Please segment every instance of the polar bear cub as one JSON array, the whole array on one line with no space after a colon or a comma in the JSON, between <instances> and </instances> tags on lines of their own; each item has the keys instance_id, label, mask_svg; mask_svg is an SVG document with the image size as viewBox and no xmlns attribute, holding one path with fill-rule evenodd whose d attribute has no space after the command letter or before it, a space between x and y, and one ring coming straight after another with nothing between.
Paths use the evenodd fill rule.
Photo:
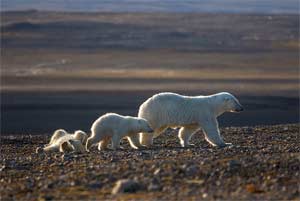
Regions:
<instances>
[{"instance_id":1,"label":"polar bear cub","mask_svg":"<svg viewBox=\"0 0 300 201\"><path fill-rule=\"evenodd\" d=\"M80 130L76 130L74 134L70 134L66 132L66 131L62 129L57 129L54 133L51 138L49 144L44 147L43 150L45 152L72 152L77 152L81 153L85 152L84 144L86 143L87 138L87 134L84 132Z\"/></svg>"},{"instance_id":2,"label":"polar bear cub","mask_svg":"<svg viewBox=\"0 0 300 201\"><path fill-rule=\"evenodd\" d=\"M179 134L180 143L183 148L191 144L189 142L194 133L201 127L203 130L207 141L214 146L223 147L230 144L225 143L220 135L218 124L217 117L225 112L239 112L243 110L243 108L237 99L232 94L225 92L223 92L208 96L185 96L173 93L160 93L153 96L147 100L140 106L138 116L147 120L155 132L151 134L143 133L140 134L140 143L145 146L151 146L153 142L153 138L159 136L167 127L180 127Z\"/></svg>"},{"instance_id":3,"label":"polar bear cub","mask_svg":"<svg viewBox=\"0 0 300 201\"><path fill-rule=\"evenodd\" d=\"M139 142L138 133L141 132L149 133L153 132L152 128L151 128L146 120L142 118L133 117L129 116L123 116L118 114L112 113L107 113L96 120L93 124L91 128L91 136L87 140L86 146L86 150L89 150L92 145L99 143L98 149L101 150L107 148L109 142L112 141L112 149L116 149L120 147L120 140L126 136L131 146L136 149L141 146Z\"/></svg>"}]
</instances>

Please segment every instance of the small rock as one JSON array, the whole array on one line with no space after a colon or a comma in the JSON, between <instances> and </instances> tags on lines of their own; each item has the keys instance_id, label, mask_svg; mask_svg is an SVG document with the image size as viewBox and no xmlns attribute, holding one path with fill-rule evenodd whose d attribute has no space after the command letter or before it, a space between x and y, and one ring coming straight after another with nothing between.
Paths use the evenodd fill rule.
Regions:
<instances>
[{"instance_id":1,"label":"small rock","mask_svg":"<svg viewBox=\"0 0 300 201\"><path fill-rule=\"evenodd\" d=\"M0 168L0 172L1 171L5 170L6 166L4 165L3 164Z\"/></svg>"},{"instance_id":2,"label":"small rock","mask_svg":"<svg viewBox=\"0 0 300 201\"><path fill-rule=\"evenodd\" d=\"M173 149L172 154L178 154L178 151L174 150Z\"/></svg>"},{"instance_id":3,"label":"small rock","mask_svg":"<svg viewBox=\"0 0 300 201\"><path fill-rule=\"evenodd\" d=\"M154 157L152 157L152 153L144 151L143 150L140 154L141 157L145 160L150 160Z\"/></svg>"},{"instance_id":4,"label":"small rock","mask_svg":"<svg viewBox=\"0 0 300 201\"><path fill-rule=\"evenodd\" d=\"M258 187L253 184L249 184L246 186L246 190L250 193L262 193L263 191L258 188Z\"/></svg>"},{"instance_id":5,"label":"small rock","mask_svg":"<svg viewBox=\"0 0 300 201\"><path fill-rule=\"evenodd\" d=\"M284 131L288 131L288 127L284 127L283 129Z\"/></svg>"},{"instance_id":6,"label":"small rock","mask_svg":"<svg viewBox=\"0 0 300 201\"><path fill-rule=\"evenodd\" d=\"M48 201L53 200L53 196L47 195L41 197L39 197L38 200L41 201Z\"/></svg>"},{"instance_id":7,"label":"small rock","mask_svg":"<svg viewBox=\"0 0 300 201\"><path fill-rule=\"evenodd\" d=\"M183 167L184 171L187 176L191 176L195 175L198 171L198 167L195 165L194 165L187 167L184 165Z\"/></svg>"},{"instance_id":8,"label":"small rock","mask_svg":"<svg viewBox=\"0 0 300 201\"><path fill-rule=\"evenodd\" d=\"M238 161L234 160L230 160L228 163L228 169L230 170L234 170L240 167L241 165Z\"/></svg>"},{"instance_id":9,"label":"small rock","mask_svg":"<svg viewBox=\"0 0 300 201\"><path fill-rule=\"evenodd\" d=\"M88 187L94 189L98 189L102 187L102 183L98 182L96 182L89 184Z\"/></svg>"},{"instance_id":10,"label":"small rock","mask_svg":"<svg viewBox=\"0 0 300 201\"><path fill-rule=\"evenodd\" d=\"M154 175L158 175L161 171L161 169L159 168L154 171Z\"/></svg>"},{"instance_id":11,"label":"small rock","mask_svg":"<svg viewBox=\"0 0 300 201\"><path fill-rule=\"evenodd\" d=\"M110 160L110 162L117 162L118 161L117 158L112 156Z\"/></svg>"},{"instance_id":12,"label":"small rock","mask_svg":"<svg viewBox=\"0 0 300 201\"><path fill-rule=\"evenodd\" d=\"M247 127L246 132L248 134L252 134L253 133L253 129L249 127Z\"/></svg>"},{"instance_id":13,"label":"small rock","mask_svg":"<svg viewBox=\"0 0 300 201\"><path fill-rule=\"evenodd\" d=\"M42 148L41 147L37 147L39 148L36 148L36 154L40 154L39 155L44 153Z\"/></svg>"},{"instance_id":14,"label":"small rock","mask_svg":"<svg viewBox=\"0 0 300 201\"><path fill-rule=\"evenodd\" d=\"M204 180L200 179L194 179L192 180L186 180L185 182L189 184L195 184L202 185L204 182Z\"/></svg>"},{"instance_id":15,"label":"small rock","mask_svg":"<svg viewBox=\"0 0 300 201\"><path fill-rule=\"evenodd\" d=\"M126 193L130 192L132 193L138 191L140 189L140 185L137 181L128 179L122 179L117 181L115 186L112 191L112 194Z\"/></svg>"},{"instance_id":16,"label":"small rock","mask_svg":"<svg viewBox=\"0 0 300 201\"><path fill-rule=\"evenodd\" d=\"M67 162L65 161L70 161L72 157L68 154L63 154L61 157L62 161Z\"/></svg>"},{"instance_id":17,"label":"small rock","mask_svg":"<svg viewBox=\"0 0 300 201\"><path fill-rule=\"evenodd\" d=\"M158 184L154 183L150 183L150 185L148 187L148 191L157 191L161 190L161 186Z\"/></svg>"}]
</instances>

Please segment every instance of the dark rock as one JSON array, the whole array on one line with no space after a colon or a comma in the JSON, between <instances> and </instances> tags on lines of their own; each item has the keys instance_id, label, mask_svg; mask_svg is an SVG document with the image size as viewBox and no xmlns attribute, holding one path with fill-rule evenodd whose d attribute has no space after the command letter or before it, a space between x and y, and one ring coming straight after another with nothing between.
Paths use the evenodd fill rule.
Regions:
<instances>
[{"instance_id":1,"label":"dark rock","mask_svg":"<svg viewBox=\"0 0 300 201\"><path fill-rule=\"evenodd\" d=\"M190 166L184 165L183 164L182 168L185 173L185 175L190 176L195 176L193 175L197 174L199 168L197 167L199 166L193 165Z\"/></svg>"},{"instance_id":2,"label":"dark rock","mask_svg":"<svg viewBox=\"0 0 300 201\"><path fill-rule=\"evenodd\" d=\"M155 175L159 175L161 171L161 169L159 168L155 170L153 174Z\"/></svg>"},{"instance_id":3,"label":"dark rock","mask_svg":"<svg viewBox=\"0 0 300 201\"><path fill-rule=\"evenodd\" d=\"M127 193L133 193L137 191L141 188L141 186L137 181L128 179L121 179L123 180L118 180L115 185L115 186L112 191L112 194Z\"/></svg>"},{"instance_id":4,"label":"dark rock","mask_svg":"<svg viewBox=\"0 0 300 201\"><path fill-rule=\"evenodd\" d=\"M160 191L162 189L160 185L155 183L150 183L150 185L148 187L148 191Z\"/></svg>"},{"instance_id":5,"label":"dark rock","mask_svg":"<svg viewBox=\"0 0 300 201\"><path fill-rule=\"evenodd\" d=\"M99 182L95 182L87 185L89 189L90 188L95 189L100 189L103 185L103 184Z\"/></svg>"},{"instance_id":6,"label":"dark rock","mask_svg":"<svg viewBox=\"0 0 300 201\"><path fill-rule=\"evenodd\" d=\"M2 171L6 169L6 167L7 166L3 165L0 167L0 171Z\"/></svg>"},{"instance_id":7,"label":"dark rock","mask_svg":"<svg viewBox=\"0 0 300 201\"><path fill-rule=\"evenodd\" d=\"M43 148L39 147L36 149L36 154L40 154L39 155L44 153L44 152Z\"/></svg>"},{"instance_id":8,"label":"dark rock","mask_svg":"<svg viewBox=\"0 0 300 201\"><path fill-rule=\"evenodd\" d=\"M241 167L241 165L238 161L234 160L230 160L229 162L228 160L228 168L231 172L231 170L236 170Z\"/></svg>"}]
</instances>

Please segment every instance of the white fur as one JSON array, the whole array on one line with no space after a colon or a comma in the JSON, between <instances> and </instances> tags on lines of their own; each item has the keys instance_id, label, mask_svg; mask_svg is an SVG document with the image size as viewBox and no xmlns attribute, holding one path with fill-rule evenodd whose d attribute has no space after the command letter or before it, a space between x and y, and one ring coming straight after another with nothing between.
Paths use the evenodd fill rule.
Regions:
<instances>
[{"instance_id":1,"label":"white fur","mask_svg":"<svg viewBox=\"0 0 300 201\"><path fill-rule=\"evenodd\" d=\"M138 117L146 119L154 131L152 134L146 133L141 133L140 138L140 143L145 146L151 146L153 142L153 137L156 137L162 133L167 127L181 127L179 133L179 137L182 147L188 147L190 139L195 132L201 127L204 131L206 140L211 144L215 146L226 146L221 136L219 131L217 117L225 112L235 112L242 111L243 109L238 100L232 95L225 92L220 93L208 96L185 96L173 93L160 93L155 95L144 102L140 107Z\"/></svg>"},{"instance_id":2,"label":"white fur","mask_svg":"<svg viewBox=\"0 0 300 201\"><path fill-rule=\"evenodd\" d=\"M86 145L87 151L93 145L99 143L98 150L102 150L106 148L110 140L112 141L112 147L114 150L120 147L120 141L123 137L127 137L129 141L131 146L136 149L140 146L138 135L139 132L151 132L153 131L145 119L134 117L128 116L124 116L113 113L107 113L96 120L93 124L91 128L91 133L92 131L91 137L88 138Z\"/></svg>"},{"instance_id":3,"label":"white fur","mask_svg":"<svg viewBox=\"0 0 300 201\"><path fill-rule=\"evenodd\" d=\"M75 132L74 134L70 134L66 132L66 131L62 129L59 129L54 132L48 145L47 145L42 149L46 152L72 152L81 152L79 153L85 152L85 149L83 145L84 145L87 139L87 134L84 132L80 130L76 131Z\"/></svg>"}]
</instances>

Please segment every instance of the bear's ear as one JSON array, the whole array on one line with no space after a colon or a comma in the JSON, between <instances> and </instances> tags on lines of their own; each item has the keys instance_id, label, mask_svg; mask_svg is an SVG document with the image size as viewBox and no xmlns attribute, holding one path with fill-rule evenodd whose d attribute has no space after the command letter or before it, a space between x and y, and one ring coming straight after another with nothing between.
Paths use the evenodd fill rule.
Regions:
<instances>
[{"instance_id":1,"label":"bear's ear","mask_svg":"<svg viewBox=\"0 0 300 201\"><path fill-rule=\"evenodd\" d=\"M230 97L226 97L223 99L227 102L230 101Z\"/></svg>"}]
</instances>

